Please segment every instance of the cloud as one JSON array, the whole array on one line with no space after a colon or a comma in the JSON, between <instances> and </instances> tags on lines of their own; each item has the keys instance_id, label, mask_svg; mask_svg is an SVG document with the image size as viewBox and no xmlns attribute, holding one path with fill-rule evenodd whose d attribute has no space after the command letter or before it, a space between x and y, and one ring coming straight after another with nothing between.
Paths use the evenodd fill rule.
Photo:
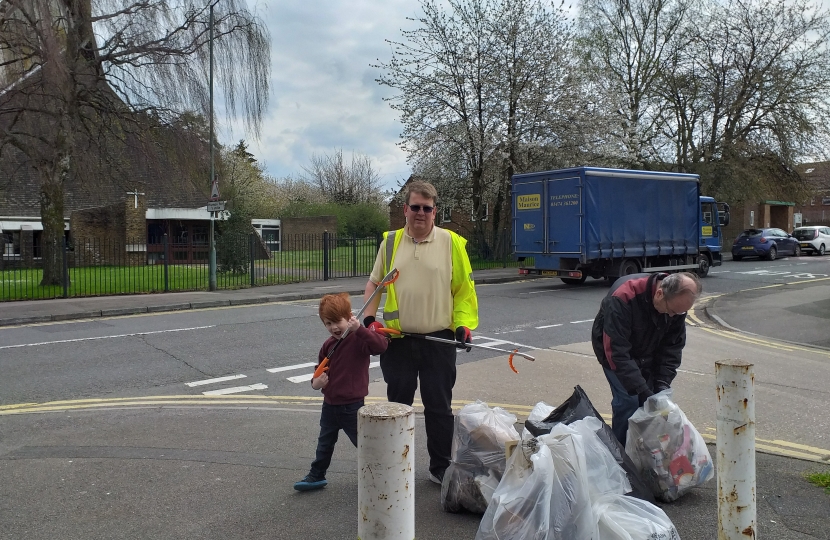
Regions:
<instances>
[{"instance_id":1,"label":"cloud","mask_svg":"<svg viewBox=\"0 0 830 540\"><path fill-rule=\"evenodd\" d=\"M410 28L413 23L406 18L417 15L419 8L418 0L388 0L372 2L280 0L250 6L265 23L271 35L271 94L259 141L243 132L237 122L223 128L219 136L222 143L233 144L240 138L248 139L251 150L272 176L279 177L300 173L313 154L326 154L340 148L347 154L354 152L368 155L379 170L386 187L393 187L410 173L405 154L397 145L402 128L398 115L382 98L391 96L390 90L376 83L380 71L370 65L390 59L390 48L385 39L400 40L400 28Z\"/></svg>"}]
</instances>

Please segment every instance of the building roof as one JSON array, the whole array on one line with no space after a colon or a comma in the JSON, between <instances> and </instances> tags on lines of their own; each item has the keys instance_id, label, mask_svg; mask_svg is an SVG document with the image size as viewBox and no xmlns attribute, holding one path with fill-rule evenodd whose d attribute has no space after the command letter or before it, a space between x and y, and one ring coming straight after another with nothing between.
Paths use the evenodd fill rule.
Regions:
<instances>
[{"instance_id":1,"label":"building roof","mask_svg":"<svg viewBox=\"0 0 830 540\"><path fill-rule=\"evenodd\" d=\"M804 163L797 166L795 168L801 178L816 191L826 191L830 190L830 162L826 161L818 162Z\"/></svg>"},{"instance_id":2,"label":"building roof","mask_svg":"<svg viewBox=\"0 0 830 540\"><path fill-rule=\"evenodd\" d=\"M97 159L85 160L84 172L72 175L64 187L64 217L68 218L72 211L112 204L132 196L127 193L137 191L145 195L147 208L199 208L206 204L210 190L208 161L206 148L182 148L181 144L171 142L175 134L155 135L151 143L114 144L108 149L100 148L91 150L101 154ZM0 216L39 217L41 177L23 153L14 148L6 147L0 163Z\"/></svg>"}]
</instances>

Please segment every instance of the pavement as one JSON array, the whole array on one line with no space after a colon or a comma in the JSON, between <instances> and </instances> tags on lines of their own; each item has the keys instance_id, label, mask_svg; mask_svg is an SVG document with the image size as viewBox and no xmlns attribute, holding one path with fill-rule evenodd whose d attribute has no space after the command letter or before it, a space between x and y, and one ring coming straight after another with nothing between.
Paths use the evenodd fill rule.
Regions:
<instances>
[{"instance_id":1,"label":"pavement","mask_svg":"<svg viewBox=\"0 0 830 540\"><path fill-rule=\"evenodd\" d=\"M250 395L212 398L197 396L103 399L0 407L0 539L206 538L355 538L357 534L357 453L350 444L338 443L325 490L298 494L291 486L307 472L316 445L319 398ZM31 301L1 304L0 326L318 298L334 290L362 294L365 277L237 290ZM830 539L830 496L803 480L806 472L827 471L827 465L760 452L756 454L757 536L779 540ZM576 375L575 358L589 356L578 349L536 351L539 362L518 364L523 378L504 378L503 356L459 365L454 406L481 399L492 406L501 405L517 414L518 429L533 402L561 403L571 393ZM793 337L786 328L810 326L808 337L821 342L822 317L794 311L786 300L795 295L815 295L816 291L789 287L763 295L724 295L708 302L704 312L724 326L761 325L750 329L776 339ZM428 480L423 414L416 414L415 447L415 526L418 539L475 538L480 515L452 514L441 511L439 487ZM717 537L717 483L713 480L673 503L661 505L685 540L710 540ZM741 315L745 303L758 302L756 308L786 312L788 324L777 329ZM477 284L525 280L514 269L476 271ZM607 407L602 381L580 381L602 413ZM379 380L372 381L367 402L385 401L385 384ZM709 445L710 454L716 459L716 447Z\"/></svg>"}]
</instances>

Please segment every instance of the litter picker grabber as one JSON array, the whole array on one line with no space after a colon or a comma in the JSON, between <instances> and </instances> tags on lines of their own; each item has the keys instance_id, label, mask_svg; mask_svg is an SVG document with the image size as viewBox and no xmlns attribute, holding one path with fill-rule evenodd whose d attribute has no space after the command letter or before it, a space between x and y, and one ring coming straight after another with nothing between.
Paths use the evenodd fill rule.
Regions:
<instances>
[{"instance_id":1,"label":"litter picker grabber","mask_svg":"<svg viewBox=\"0 0 830 540\"><path fill-rule=\"evenodd\" d=\"M509 354L508 364L515 373L519 373L513 365L513 356L517 355L531 361L535 361L534 357L528 354L520 352L516 349L512 351L495 347L484 345L479 345L471 343L463 343L458 341L420 334L404 332L394 329L384 327L376 330L389 335L398 335L434 341L453 345L464 348L472 347L501 352Z\"/></svg>"},{"instance_id":2,"label":"litter picker grabber","mask_svg":"<svg viewBox=\"0 0 830 540\"><path fill-rule=\"evenodd\" d=\"M396 281L399 275L399 271L394 267L381 281L375 290L370 296L359 311L355 316L359 322L363 314L368 306L378 294L380 294L385 287ZM350 332L350 328L347 328L338 341L333 346L314 372L313 379L321 376L323 372L327 371L330 358L338 346Z\"/></svg>"}]
</instances>

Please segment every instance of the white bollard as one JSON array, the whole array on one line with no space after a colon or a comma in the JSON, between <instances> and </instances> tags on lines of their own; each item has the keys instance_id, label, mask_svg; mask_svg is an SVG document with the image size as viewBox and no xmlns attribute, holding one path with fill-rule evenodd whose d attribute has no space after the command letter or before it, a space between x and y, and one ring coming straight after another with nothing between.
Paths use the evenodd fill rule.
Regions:
<instances>
[{"instance_id":1,"label":"white bollard","mask_svg":"<svg viewBox=\"0 0 830 540\"><path fill-rule=\"evenodd\" d=\"M739 360L716 361L715 371L717 390L717 470L718 492L718 540L751 540L756 538L757 531L756 516L755 424L754 381L753 364Z\"/></svg>"},{"instance_id":2,"label":"white bollard","mask_svg":"<svg viewBox=\"0 0 830 540\"><path fill-rule=\"evenodd\" d=\"M414 435L415 419L413 408L402 404L385 402L363 406L358 412L358 540L411 540L415 538L414 485Z\"/></svg>"}]
</instances>

